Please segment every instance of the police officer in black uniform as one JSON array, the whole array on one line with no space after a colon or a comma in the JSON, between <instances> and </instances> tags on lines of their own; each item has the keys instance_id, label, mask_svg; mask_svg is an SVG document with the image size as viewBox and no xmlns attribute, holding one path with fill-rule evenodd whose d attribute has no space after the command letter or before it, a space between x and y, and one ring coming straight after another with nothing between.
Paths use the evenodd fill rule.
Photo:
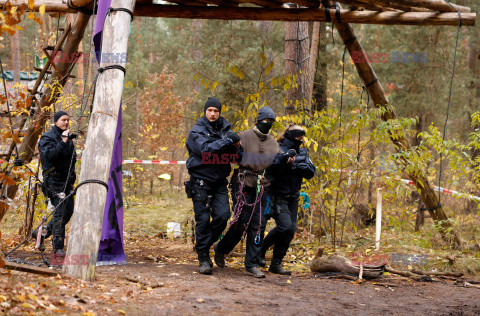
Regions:
<instances>
[{"instance_id":1,"label":"police officer in black uniform","mask_svg":"<svg viewBox=\"0 0 480 316\"><path fill-rule=\"evenodd\" d=\"M47 233L45 237L53 236L52 243L54 253L60 256L64 256L65 228L73 213L74 207L74 202L73 195L66 198L72 191L76 179L75 170L76 157L75 146L72 140L76 135L70 133L69 128L70 117L65 111L59 111L54 114L54 125L52 129L42 135L38 144L43 174L43 178L44 184L42 188L44 195L48 197L55 208L51 219L47 226ZM65 197L66 199L60 204Z\"/></svg>"},{"instance_id":2,"label":"police officer in black uniform","mask_svg":"<svg viewBox=\"0 0 480 316\"><path fill-rule=\"evenodd\" d=\"M279 144L281 149L284 153L294 150L297 153L290 163L273 165L268 171L267 177L272 182L268 192L271 200L272 207L267 217L273 217L276 222L277 226L268 233L263 242L259 257L259 264L265 267L265 252L273 245L273 256L269 270L272 273L284 275L290 275L291 271L286 270L280 266L294 236L297 225L297 217L299 197L299 193L303 179L310 179L314 176L316 168L309 158L307 149L300 147L303 142L305 132L301 126L295 125L289 125L282 136L280 136Z\"/></svg>"},{"instance_id":3,"label":"police officer in black uniform","mask_svg":"<svg viewBox=\"0 0 480 316\"><path fill-rule=\"evenodd\" d=\"M228 182L227 178L231 171L230 162L235 163L237 156L237 150L235 146L239 146L240 139L237 133L231 131L231 126L224 118L220 116L222 107L219 99L209 97L204 107L205 114L190 131L186 144L189 155L186 165L191 178L185 183L187 195L192 198L196 224L195 231L196 243L195 248L198 254L199 266L199 272L203 274L212 274L212 262L209 255L209 250L212 245L219 237L225 228L230 215L229 197L227 188Z\"/></svg>"}]
</instances>

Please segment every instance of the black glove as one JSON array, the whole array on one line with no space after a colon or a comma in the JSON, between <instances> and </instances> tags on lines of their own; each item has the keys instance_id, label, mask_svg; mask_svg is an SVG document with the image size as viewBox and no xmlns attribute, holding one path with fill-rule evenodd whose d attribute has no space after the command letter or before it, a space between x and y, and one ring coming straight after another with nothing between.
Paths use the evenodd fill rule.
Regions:
<instances>
[{"instance_id":1,"label":"black glove","mask_svg":"<svg viewBox=\"0 0 480 316\"><path fill-rule=\"evenodd\" d=\"M282 163L286 163L290 157L295 157L297 153L296 152L294 149L289 149L286 153L282 153L281 156L280 162Z\"/></svg>"},{"instance_id":2,"label":"black glove","mask_svg":"<svg viewBox=\"0 0 480 316\"><path fill-rule=\"evenodd\" d=\"M294 157L298 154L297 153L295 149L289 149L286 154L288 158Z\"/></svg>"},{"instance_id":3,"label":"black glove","mask_svg":"<svg viewBox=\"0 0 480 316\"><path fill-rule=\"evenodd\" d=\"M228 132L227 130L226 137L229 138L232 142L233 143L238 143L236 142L240 141L240 137L239 136L236 132L229 130Z\"/></svg>"}]
</instances>

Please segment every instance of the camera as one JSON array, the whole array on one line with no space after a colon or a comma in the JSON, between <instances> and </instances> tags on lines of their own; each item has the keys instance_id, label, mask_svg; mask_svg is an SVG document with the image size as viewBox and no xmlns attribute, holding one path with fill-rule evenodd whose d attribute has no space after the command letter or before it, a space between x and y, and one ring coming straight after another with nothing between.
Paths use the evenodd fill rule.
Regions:
<instances>
[{"instance_id":1,"label":"camera","mask_svg":"<svg viewBox=\"0 0 480 316\"><path fill-rule=\"evenodd\" d=\"M68 139L71 140L75 139L79 136L77 134L73 133L69 133L68 135Z\"/></svg>"}]
</instances>

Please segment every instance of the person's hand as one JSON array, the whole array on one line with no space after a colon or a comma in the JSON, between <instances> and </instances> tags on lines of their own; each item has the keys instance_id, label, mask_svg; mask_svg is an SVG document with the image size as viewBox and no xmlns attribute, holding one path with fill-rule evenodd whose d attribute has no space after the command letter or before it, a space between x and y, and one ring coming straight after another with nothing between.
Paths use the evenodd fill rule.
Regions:
<instances>
[{"instance_id":1,"label":"person's hand","mask_svg":"<svg viewBox=\"0 0 480 316\"><path fill-rule=\"evenodd\" d=\"M229 130L228 132L227 130L226 137L230 139L233 144L235 144L239 142L240 140L240 136L236 132Z\"/></svg>"},{"instance_id":2,"label":"person's hand","mask_svg":"<svg viewBox=\"0 0 480 316\"><path fill-rule=\"evenodd\" d=\"M235 147L240 148L242 146L241 141L237 141L239 142L233 143L233 144Z\"/></svg>"},{"instance_id":3,"label":"person's hand","mask_svg":"<svg viewBox=\"0 0 480 316\"><path fill-rule=\"evenodd\" d=\"M62 133L61 138L62 136L62 141L66 143L68 140L69 130L66 130Z\"/></svg>"},{"instance_id":4,"label":"person's hand","mask_svg":"<svg viewBox=\"0 0 480 316\"><path fill-rule=\"evenodd\" d=\"M289 157L287 163L293 163L295 160L296 156L292 157Z\"/></svg>"}]
</instances>

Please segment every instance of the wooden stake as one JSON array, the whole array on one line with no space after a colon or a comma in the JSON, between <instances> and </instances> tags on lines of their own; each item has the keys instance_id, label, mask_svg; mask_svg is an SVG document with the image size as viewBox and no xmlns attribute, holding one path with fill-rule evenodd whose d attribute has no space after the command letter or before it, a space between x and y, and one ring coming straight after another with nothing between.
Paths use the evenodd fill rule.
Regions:
<instances>
[{"instance_id":1,"label":"wooden stake","mask_svg":"<svg viewBox=\"0 0 480 316\"><path fill-rule=\"evenodd\" d=\"M100 180L106 183L108 181L118 117L120 108L124 77L124 73L118 69L108 69L99 75L96 85L93 108L89 125L85 148L82 157L82 162L79 182L89 180ZM84 265L80 262L75 265L64 265L63 270L66 274L86 280L94 280L96 261L102 229L102 224L106 198L106 189L97 183L90 183L79 187L76 197L74 211L67 250L67 256L78 255L89 256L88 264ZM102 36L102 53L120 54L127 52L127 47L130 31L131 17L128 13L121 11L115 11L106 16ZM132 10L135 4L135 0L112 0L111 7ZM111 65L102 61L100 67ZM125 67L124 63L120 65Z\"/></svg>"},{"instance_id":2,"label":"wooden stake","mask_svg":"<svg viewBox=\"0 0 480 316\"><path fill-rule=\"evenodd\" d=\"M382 190L381 188L377 188L377 198L376 217L375 221L376 223L376 250L378 251L380 248L381 232L382 212Z\"/></svg>"}]
</instances>

